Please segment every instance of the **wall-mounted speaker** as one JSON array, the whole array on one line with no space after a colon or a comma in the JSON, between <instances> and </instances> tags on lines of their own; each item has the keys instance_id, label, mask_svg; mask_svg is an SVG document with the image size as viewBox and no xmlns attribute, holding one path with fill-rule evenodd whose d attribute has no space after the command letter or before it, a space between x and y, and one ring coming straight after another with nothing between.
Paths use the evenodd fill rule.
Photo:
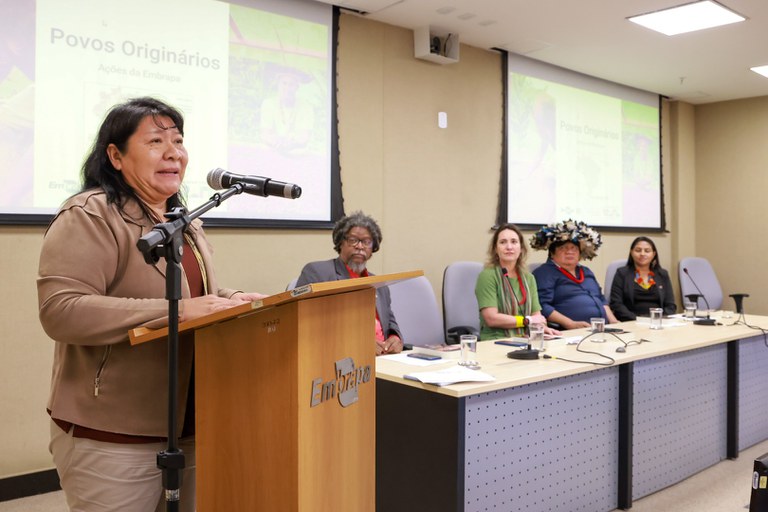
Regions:
<instances>
[{"instance_id":1,"label":"wall-mounted speaker","mask_svg":"<svg viewBox=\"0 0 768 512\"><path fill-rule=\"evenodd\" d=\"M434 35L431 39L430 46L430 52L433 54L439 55L442 53L441 50L441 42L439 37Z\"/></svg>"}]
</instances>

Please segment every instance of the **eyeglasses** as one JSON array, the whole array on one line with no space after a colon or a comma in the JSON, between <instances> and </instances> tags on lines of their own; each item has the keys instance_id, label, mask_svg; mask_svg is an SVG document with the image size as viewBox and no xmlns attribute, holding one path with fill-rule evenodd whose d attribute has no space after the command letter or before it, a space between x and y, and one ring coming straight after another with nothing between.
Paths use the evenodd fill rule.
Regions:
<instances>
[{"instance_id":1,"label":"eyeglasses","mask_svg":"<svg viewBox=\"0 0 768 512\"><path fill-rule=\"evenodd\" d=\"M373 244L373 240L369 238L363 239L359 239L355 237L345 237L345 241L351 246L355 246L359 243L363 245L363 246L367 248L371 248Z\"/></svg>"}]
</instances>

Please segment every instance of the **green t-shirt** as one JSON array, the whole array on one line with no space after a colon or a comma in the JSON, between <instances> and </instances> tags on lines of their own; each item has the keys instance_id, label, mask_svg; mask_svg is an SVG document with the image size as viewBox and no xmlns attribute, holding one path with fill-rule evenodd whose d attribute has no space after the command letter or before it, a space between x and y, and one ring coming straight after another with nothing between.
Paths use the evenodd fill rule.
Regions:
<instances>
[{"instance_id":1,"label":"green t-shirt","mask_svg":"<svg viewBox=\"0 0 768 512\"><path fill-rule=\"evenodd\" d=\"M493 307L501 310L502 299L501 284L496 267L486 267L479 274L476 285L475 292L480 310L487 307ZM541 311L538 296L536 282L534 276L527 271L522 273L522 277L525 282L527 290L526 304L519 313L522 317ZM480 335L480 341L504 338L508 336L502 328L492 328L486 325L479 311L481 328ZM513 278L509 280L516 297L521 298L522 294L517 279ZM509 336L520 336L525 335L525 328L509 329ZM530 301L530 310L525 307Z\"/></svg>"}]
</instances>

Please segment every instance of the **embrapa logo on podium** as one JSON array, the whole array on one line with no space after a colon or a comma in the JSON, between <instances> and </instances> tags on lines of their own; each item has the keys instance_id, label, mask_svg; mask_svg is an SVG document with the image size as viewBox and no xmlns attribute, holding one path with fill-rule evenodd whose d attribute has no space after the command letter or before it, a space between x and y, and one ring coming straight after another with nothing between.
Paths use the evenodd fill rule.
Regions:
<instances>
[{"instance_id":1,"label":"embrapa logo on podium","mask_svg":"<svg viewBox=\"0 0 768 512\"><path fill-rule=\"evenodd\" d=\"M312 381L311 394L311 407L314 407L338 396L338 401L342 407L348 407L359 400L358 387L361 385L369 382L371 378L371 369L370 365L363 367L356 367L354 361L350 356L335 362L335 379L323 383L323 378L317 378Z\"/></svg>"}]
</instances>

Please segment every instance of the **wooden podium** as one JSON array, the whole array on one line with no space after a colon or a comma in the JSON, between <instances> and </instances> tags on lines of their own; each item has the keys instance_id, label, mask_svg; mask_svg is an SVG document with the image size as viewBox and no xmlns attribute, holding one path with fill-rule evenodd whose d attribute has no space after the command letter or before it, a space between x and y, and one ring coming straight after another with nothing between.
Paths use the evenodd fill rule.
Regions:
<instances>
[{"instance_id":1,"label":"wooden podium","mask_svg":"<svg viewBox=\"0 0 768 512\"><path fill-rule=\"evenodd\" d=\"M374 330L375 288L424 274L417 271L348 280L312 284L179 325L179 331L195 330L196 451L196 507L199 512L217 512L226 510L311 512L324 511L371 511L375 509L375 370ZM139 328L129 333L133 344L167 337L168 329L148 330Z\"/></svg>"}]
</instances>

